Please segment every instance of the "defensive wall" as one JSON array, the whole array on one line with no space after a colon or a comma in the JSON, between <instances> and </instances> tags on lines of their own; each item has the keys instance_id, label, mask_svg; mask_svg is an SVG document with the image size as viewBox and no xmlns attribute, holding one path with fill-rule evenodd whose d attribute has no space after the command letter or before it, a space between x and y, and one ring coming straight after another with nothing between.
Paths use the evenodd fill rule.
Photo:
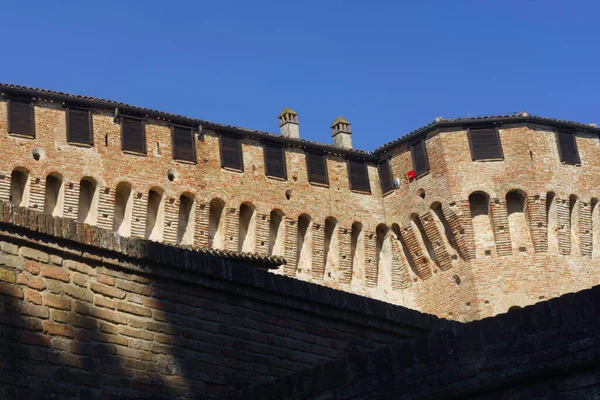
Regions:
<instances>
[{"instance_id":1,"label":"defensive wall","mask_svg":"<svg viewBox=\"0 0 600 400\"><path fill-rule=\"evenodd\" d=\"M236 253L223 250L183 248L142 239L124 238L108 230L61 217L53 217L31 209L14 207L9 203L0 201L0 397L8 399L132 398L145 396L179 398L203 398L278 378L341 357L412 339L434 330L447 329L455 323L408 309L268 272L282 263L280 258Z\"/></svg>"},{"instance_id":2,"label":"defensive wall","mask_svg":"<svg viewBox=\"0 0 600 400\"><path fill-rule=\"evenodd\" d=\"M313 399L357 400L462 399L548 399L577 399L594 400L600 397L599 351L600 337L600 285L591 289L565 295L498 316L455 326L449 331L433 332L409 342L378 349L362 354L351 355L280 379L222 395L218 400L290 400Z\"/></svg>"},{"instance_id":3,"label":"defensive wall","mask_svg":"<svg viewBox=\"0 0 600 400\"><path fill-rule=\"evenodd\" d=\"M143 238L166 243L285 257L285 266L274 272L461 321L477 319L599 284L600 220L596 189L600 180L598 130L595 126L532 116L526 113L450 120L440 119L370 153L352 149L350 123L338 117L332 126L334 146L299 139L297 115L288 109L280 115L281 135L236 128L103 100L2 84L4 98L0 107L0 199L51 215L73 219L116 232L122 237ZM9 102L30 101L35 134L21 135L9 132ZM476 160L471 131L482 128L496 130L501 152L496 156ZM90 111L91 139L85 143L69 141L68 112L76 109ZM123 150L123 116L144 120L143 153ZM192 130L193 161L176 159L173 129L180 125ZM268 149L273 143L283 147L283 177L271 177L267 171ZM225 166L224 136L239 140L239 165L235 169ZM574 138L577 162L564 162L557 137L560 131ZM324 156L326 184L314 182L309 152ZM360 191L352 187L357 165L363 165L368 179ZM411 171L422 169L412 178Z\"/></svg>"}]
</instances>

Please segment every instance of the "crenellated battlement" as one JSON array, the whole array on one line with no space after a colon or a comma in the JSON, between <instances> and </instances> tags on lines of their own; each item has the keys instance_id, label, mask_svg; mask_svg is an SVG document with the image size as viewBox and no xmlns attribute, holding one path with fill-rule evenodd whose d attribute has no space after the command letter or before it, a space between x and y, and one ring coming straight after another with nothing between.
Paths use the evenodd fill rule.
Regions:
<instances>
[{"instance_id":1,"label":"crenellated battlement","mask_svg":"<svg viewBox=\"0 0 600 400\"><path fill-rule=\"evenodd\" d=\"M524 113L482 118L440 119L371 153L351 149L350 123L339 116L332 126L335 145L320 144L299 139L298 115L288 108L279 115L282 135L246 130L101 100L2 84L4 98L0 104L0 200L48 216L98 228L121 237L244 254L286 258L278 273L459 320L480 318L600 283L600 261L600 210L597 206L600 186L600 130L589 125L537 117Z\"/></svg>"}]
</instances>

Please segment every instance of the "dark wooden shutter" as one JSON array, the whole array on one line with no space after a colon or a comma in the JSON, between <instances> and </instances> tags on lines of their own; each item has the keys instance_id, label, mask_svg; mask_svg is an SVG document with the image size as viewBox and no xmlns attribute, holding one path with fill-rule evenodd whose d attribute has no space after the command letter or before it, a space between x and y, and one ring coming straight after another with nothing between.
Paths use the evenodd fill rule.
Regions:
<instances>
[{"instance_id":1,"label":"dark wooden shutter","mask_svg":"<svg viewBox=\"0 0 600 400\"><path fill-rule=\"evenodd\" d=\"M84 144L93 144L91 112L86 110L66 109L67 121L67 141Z\"/></svg>"},{"instance_id":2,"label":"dark wooden shutter","mask_svg":"<svg viewBox=\"0 0 600 400\"><path fill-rule=\"evenodd\" d=\"M580 159L576 142L575 133L567 132L557 131L557 137L560 159L562 162L570 164L580 164Z\"/></svg>"},{"instance_id":3,"label":"dark wooden shutter","mask_svg":"<svg viewBox=\"0 0 600 400\"><path fill-rule=\"evenodd\" d=\"M378 169L382 192L384 194L389 192L394 189L393 178L390 160L385 160L378 164Z\"/></svg>"},{"instance_id":4,"label":"dark wooden shutter","mask_svg":"<svg viewBox=\"0 0 600 400\"><path fill-rule=\"evenodd\" d=\"M190 128L175 126L172 127L173 147L173 158L178 160L182 160L194 162L196 161L195 146L194 134L192 129Z\"/></svg>"},{"instance_id":5,"label":"dark wooden shutter","mask_svg":"<svg viewBox=\"0 0 600 400\"><path fill-rule=\"evenodd\" d=\"M34 120L34 114L33 103L25 101L9 99L8 102L9 113L8 120L8 129L10 133L30 136L35 137Z\"/></svg>"},{"instance_id":6,"label":"dark wooden shutter","mask_svg":"<svg viewBox=\"0 0 600 400\"><path fill-rule=\"evenodd\" d=\"M287 179L286 168L285 152L282 146L277 145L273 144L264 144L265 169L266 175L280 178Z\"/></svg>"},{"instance_id":7,"label":"dark wooden shutter","mask_svg":"<svg viewBox=\"0 0 600 400\"><path fill-rule=\"evenodd\" d=\"M503 155L500 139L497 129L493 128L489 129L469 129L469 139L472 157L473 160L479 160L502 159Z\"/></svg>"},{"instance_id":8,"label":"dark wooden shutter","mask_svg":"<svg viewBox=\"0 0 600 400\"><path fill-rule=\"evenodd\" d=\"M144 129L144 124L142 120L136 118L122 117L121 125L122 133L122 149L125 150L145 154L146 152L145 134Z\"/></svg>"},{"instance_id":9,"label":"dark wooden shutter","mask_svg":"<svg viewBox=\"0 0 600 400\"><path fill-rule=\"evenodd\" d=\"M416 176L418 176L423 173L429 171L429 166L427 153L424 139L417 143L411 146L411 151L413 164L413 168Z\"/></svg>"},{"instance_id":10,"label":"dark wooden shutter","mask_svg":"<svg viewBox=\"0 0 600 400\"><path fill-rule=\"evenodd\" d=\"M243 161L242 157L241 144L239 138L223 135L221 135L221 163L222 167L226 167L239 170L243 170Z\"/></svg>"},{"instance_id":11,"label":"dark wooden shutter","mask_svg":"<svg viewBox=\"0 0 600 400\"><path fill-rule=\"evenodd\" d=\"M313 183L328 184L328 175L325 155L320 153L307 152L307 162L308 180Z\"/></svg>"},{"instance_id":12,"label":"dark wooden shutter","mask_svg":"<svg viewBox=\"0 0 600 400\"><path fill-rule=\"evenodd\" d=\"M366 192L371 193L369 180L367 167L366 163L362 162L355 161L349 160L348 163L349 173L350 189L356 191Z\"/></svg>"}]
</instances>

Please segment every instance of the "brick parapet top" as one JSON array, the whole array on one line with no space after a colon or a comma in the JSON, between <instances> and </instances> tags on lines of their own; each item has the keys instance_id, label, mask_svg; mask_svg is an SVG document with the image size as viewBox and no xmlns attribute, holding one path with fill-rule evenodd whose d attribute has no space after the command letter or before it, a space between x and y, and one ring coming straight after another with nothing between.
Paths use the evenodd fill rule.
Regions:
<instances>
[{"instance_id":1,"label":"brick parapet top","mask_svg":"<svg viewBox=\"0 0 600 400\"><path fill-rule=\"evenodd\" d=\"M56 101L78 104L83 104L100 108L117 108L141 115L152 117L164 121L170 121L195 126L199 125L211 130L269 140L279 141L291 146L313 148L333 154L338 154L354 158L358 158L370 161L378 161L390 151L400 145L405 144L434 130L452 127L464 127L484 124L492 126L497 126L505 124L524 124L528 123L586 132L600 133L600 129L593 124L588 124L571 121L532 115L524 111L507 114L462 117L458 118L437 118L433 121L411 132L381 146L371 152L355 149L340 148L333 145L296 138L290 138L267 132L217 123L131 105L120 102L87 96L69 94L62 92L5 83L0 83L0 89L3 93L29 96Z\"/></svg>"},{"instance_id":2,"label":"brick parapet top","mask_svg":"<svg viewBox=\"0 0 600 400\"><path fill-rule=\"evenodd\" d=\"M409 336L416 331L426 332L436 330L449 329L458 323L396 305L267 272L286 262L282 257L260 256L254 254L176 246L142 239L122 237L112 231L81 223L69 218L49 216L31 208L15 207L7 201L0 201L0 238L25 242L29 245L76 255L93 260L126 260L118 266L147 274L154 274L162 278L182 279L194 285L194 276L207 276L217 280L227 281L262 291L273 292L281 296L281 301L292 307L301 307L322 314L332 313L326 307L333 307L344 312L331 314L332 318L351 319L371 325L380 325L389 328L389 323L409 328ZM147 268L147 264L164 266L163 270ZM143 267L136 267L136 263L144 263ZM400 335L404 331L395 329Z\"/></svg>"},{"instance_id":3,"label":"brick parapet top","mask_svg":"<svg viewBox=\"0 0 600 400\"><path fill-rule=\"evenodd\" d=\"M173 256L172 260L177 260L183 257L178 254L186 254L185 258L193 258L193 254L203 257L217 257L225 259L240 260L262 268L275 269L286 263L285 258L278 256L262 256L257 254L205 248L193 248L189 246L179 246L154 242L149 240L137 238L122 237L111 230L105 229L79 222L73 219L48 215L31 208L15 207L8 201L0 200L0 223L12 225L77 243L120 253L129 257L140 259L147 258L147 251L155 244L164 249L158 252L162 254L168 253ZM165 262L162 258L153 261Z\"/></svg>"},{"instance_id":4,"label":"brick parapet top","mask_svg":"<svg viewBox=\"0 0 600 400\"><path fill-rule=\"evenodd\" d=\"M402 393L409 398L427 398L446 393L462 398L478 393L488 393L501 381L504 387L516 386L526 380L552 379L558 371L594 368L600 363L600 352L592 350L600 347L600 285L577 293L571 293L508 313L465 324L455 324L451 330L433 332L402 343L384 347L365 353L349 356L275 380L223 395L217 400L284 400L318 398L326 392L331 398L342 399L364 398L365 393ZM443 380L439 385L436 376L443 375ZM460 376L454 374L460 370ZM380 398L397 398L394 396Z\"/></svg>"}]
</instances>

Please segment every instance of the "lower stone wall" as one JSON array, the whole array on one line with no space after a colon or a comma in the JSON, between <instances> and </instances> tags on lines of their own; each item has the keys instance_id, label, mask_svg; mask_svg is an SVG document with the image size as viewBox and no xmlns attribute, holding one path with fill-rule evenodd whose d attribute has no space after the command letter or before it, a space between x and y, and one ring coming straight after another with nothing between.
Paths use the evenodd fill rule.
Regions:
<instances>
[{"instance_id":1,"label":"lower stone wall","mask_svg":"<svg viewBox=\"0 0 600 400\"><path fill-rule=\"evenodd\" d=\"M393 345L364 354L352 355L278 380L224 395L218 400L295 400L318 399L355 400L428 399L599 399L600 392L600 286L577 293L570 294L499 316L456 326L450 331L434 332L409 342Z\"/></svg>"},{"instance_id":2,"label":"lower stone wall","mask_svg":"<svg viewBox=\"0 0 600 400\"><path fill-rule=\"evenodd\" d=\"M65 398L122 398L148 395L178 398L202 398L279 378L351 354L358 354L395 343L401 343L434 330L449 329L454 323L414 311L260 270L260 263L227 257L223 254L198 256L195 252L150 242L123 242L119 245L130 250L114 251L105 246L107 237L85 225L63 223L61 237L40 233L41 226L30 225L42 221L13 209L9 223L0 223L0 398L14 399Z\"/></svg>"}]
</instances>

